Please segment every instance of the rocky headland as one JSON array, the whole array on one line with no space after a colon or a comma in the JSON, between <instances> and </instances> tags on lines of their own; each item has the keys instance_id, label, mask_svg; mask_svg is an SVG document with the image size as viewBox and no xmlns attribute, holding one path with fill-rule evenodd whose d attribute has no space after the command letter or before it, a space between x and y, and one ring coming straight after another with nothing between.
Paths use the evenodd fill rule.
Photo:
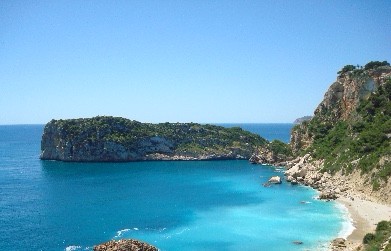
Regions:
<instances>
[{"instance_id":1,"label":"rocky headland","mask_svg":"<svg viewBox=\"0 0 391 251\"><path fill-rule=\"evenodd\" d=\"M338 74L337 80L332 84L326 93L323 100L315 110L313 117L294 126L291 133L290 148L292 154L290 159L285 159L276 158L266 151L259 151L252 156L253 163L279 165L286 166L285 179L293 185L300 184L310 186L319 191L319 198L327 200L337 200L348 208L356 229L347 240L339 238L333 241L330 247L331 250L383 250L391 249L391 244L374 242L377 237L365 245L361 244L366 233L375 231L377 222L384 220L391 221L391 215L391 151L391 68L388 62L373 61L362 67L350 65L345 66ZM378 246L383 248L377 249L369 249Z\"/></svg>"},{"instance_id":2,"label":"rocky headland","mask_svg":"<svg viewBox=\"0 0 391 251\"><path fill-rule=\"evenodd\" d=\"M315 110L313 118L294 127L292 131L290 145L293 153L298 157L294 160L287 163L286 177L288 181L297 181L321 191L321 196L327 198L335 198L341 195L347 196L351 193L358 194L363 198L370 199L384 203L391 203L391 196L383 196L391 193L391 187L388 181L391 174L391 149L390 145L391 139L391 67L387 64L375 66L371 62L361 70L351 66L346 66L340 71L336 81L330 87L326 93L323 100Z\"/></svg>"},{"instance_id":3,"label":"rocky headland","mask_svg":"<svg viewBox=\"0 0 391 251\"><path fill-rule=\"evenodd\" d=\"M101 117L63 120L53 120L46 124L42 138L40 159L45 160L78 161L83 162L131 161L152 160L207 160L230 159L249 159L254 151L258 148L267 146L268 142L260 136L243 130L237 127L229 128L213 125L203 125L195 123L164 123L158 124L144 123L119 117L99 116Z\"/></svg>"}]
</instances>

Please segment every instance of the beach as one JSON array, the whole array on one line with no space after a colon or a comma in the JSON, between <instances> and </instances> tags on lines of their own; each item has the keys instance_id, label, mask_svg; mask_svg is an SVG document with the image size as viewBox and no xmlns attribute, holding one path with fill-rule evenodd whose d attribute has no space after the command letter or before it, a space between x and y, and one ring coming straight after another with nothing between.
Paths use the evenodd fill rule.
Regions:
<instances>
[{"instance_id":1,"label":"beach","mask_svg":"<svg viewBox=\"0 0 391 251\"><path fill-rule=\"evenodd\" d=\"M348 211L352 221L354 228L353 232L347 237L347 250L353 250L362 244L362 240L366 233L373 232L375 231L377 223L383 220L391 220L391 205L382 204L375 202L367 200L362 199L358 196L350 196L349 198L345 197L339 197L336 201L346 207Z\"/></svg>"}]
</instances>

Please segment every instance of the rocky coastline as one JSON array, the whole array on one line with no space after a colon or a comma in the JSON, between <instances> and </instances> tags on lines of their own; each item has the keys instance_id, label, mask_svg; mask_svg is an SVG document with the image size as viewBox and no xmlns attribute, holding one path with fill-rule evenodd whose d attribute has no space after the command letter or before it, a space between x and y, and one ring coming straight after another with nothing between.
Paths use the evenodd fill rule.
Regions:
<instances>
[{"instance_id":1,"label":"rocky coastline","mask_svg":"<svg viewBox=\"0 0 391 251\"><path fill-rule=\"evenodd\" d=\"M325 94L323 100L316 109L312 118L294 126L291 132L290 149L296 158L279 159L266 151L260 151L252 156L250 162L257 164L267 164L286 167L285 179L293 185L299 184L311 187L319 191L319 199L328 201L333 200L347 208L355 229L346 239L342 238L335 239L330 245L330 250L362 250L366 248L362 245L364 235L370 232L374 232L378 221L391 221L391 184L390 179L391 167L390 142L391 136L389 127L391 111L391 69L390 64L386 62L373 61L362 67L358 67L350 65L344 67L338 74L337 80L333 83Z\"/></svg>"},{"instance_id":2,"label":"rocky coastline","mask_svg":"<svg viewBox=\"0 0 391 251\"><path fill-rule=\"evenodd\" d=\"M332 175L326 172L321 171L324 164L323 160L314 160L309 153L286 163L285 180L293 185L298 184L311 187L319 192L319 199L329 201L334 200L343 206L348 210L350 219L354 227L353 231L349 236L339 237L333 240L329 246L329 250L336 251L346 251L361 250L365 247L362 242L364 235L375 230L377 223L383 220L391 221L391 198L383 195L391 193L391 184L388 183L381 191L374 191L368 183L369 175L362 175L358 170L348 175L339 172Z\"/></svg>"},{"instance_id":3,"label":"rocky coastline","mask_svg":"<svg viewBox=\"0 0 391 251\"><path fill-rule=\"evenodd\" d=\"M330 200L334 200L340 197L342 197L354 199L354 197L383 204L391 204L391 198L388 196L384 196L383 191L391 191L391 186L389 185L385 186L381 191L374 191L371 187L368 180L370 175L364 175L357 171L352 172L348 175L344 174L340 171L332 175L327 172L322 172L324 161L320 160L314 160L309 153L291 161L287 161L285 168L287 169L285 172L286 181L295 184L300 184L314 188L320 192L319 197L321 199Z\"/></svg>"}]
</instances>

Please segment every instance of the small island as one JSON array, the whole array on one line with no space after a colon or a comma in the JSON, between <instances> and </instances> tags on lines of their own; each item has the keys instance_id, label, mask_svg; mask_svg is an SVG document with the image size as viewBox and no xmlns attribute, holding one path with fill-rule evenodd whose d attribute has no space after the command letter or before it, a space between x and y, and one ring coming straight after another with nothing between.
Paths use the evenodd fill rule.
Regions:
<instances>
[{"instance_id":1,"label":"small island","mask_svg":"<svg viewBox=\"0 0 391 251\"><path fill-rule=\"evenodd\" d=\"M41 144L41 152L40 159L45 160L54 160L84 162L117 162L151 160L206 160L229 159L249 159L254 152L260 147L266 146L269 142L258 135L245 131L238 127L228 128L208 124L204 125L195 123L162 123L156 124L140 122L119 117L97 116L99 117L62 120L52 120L45 126Z\"/></svg>"}]
</instances>

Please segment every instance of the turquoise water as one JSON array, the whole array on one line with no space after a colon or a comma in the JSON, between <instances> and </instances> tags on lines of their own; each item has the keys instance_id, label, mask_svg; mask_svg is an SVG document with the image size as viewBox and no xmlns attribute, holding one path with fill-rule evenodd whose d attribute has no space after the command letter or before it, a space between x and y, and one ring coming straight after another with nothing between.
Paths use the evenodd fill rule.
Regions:
<instances>
[{"instance_id":1,"label":"turquoise water","mask_svg":"<svg viewBox=\"0 0 391 251\"><path fill-rule=\"evenodd\" d=\"M271 175L283 176L282 171L268 166L252 165L246 161L156 162L110 163L68 163L39 160L40 138L44 126L0 126L0 250L92 250L92 245L113 239L134 238L146 241L163 250L313 250L325 246L326 242L337 236L344 224L344 215L335 204L314 200L315 192L311 189L286 183L269 187L261 186ZM296 240L304 241L300 246L291 243Z\"/></svg>"}]
</instances>

